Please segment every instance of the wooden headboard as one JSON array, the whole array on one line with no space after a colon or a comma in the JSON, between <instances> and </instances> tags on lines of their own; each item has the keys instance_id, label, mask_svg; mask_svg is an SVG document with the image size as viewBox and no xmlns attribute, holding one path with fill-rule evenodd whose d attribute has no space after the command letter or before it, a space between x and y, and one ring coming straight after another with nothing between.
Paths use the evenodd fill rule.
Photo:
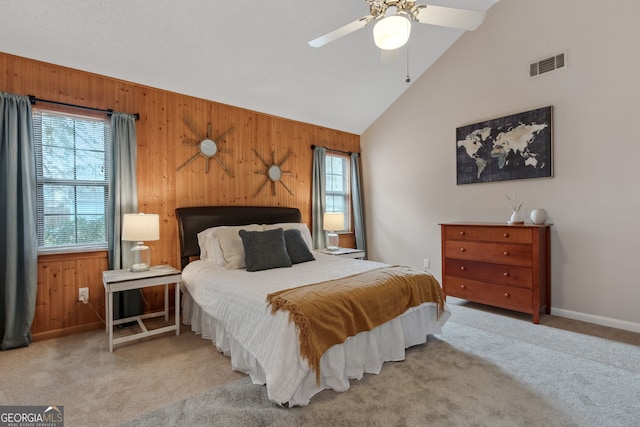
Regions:
<instances>
[{"instance_id":1,"label":"wooden headboard","mask_svg":"<svg viewBox=\"0 0 640 427\"><path fill-rule=\"evenodd\" d=\"M288 222L302 222L300 210L296 208L276 207L232 206L203 206L199 207L185 207L176 209L176 214L178 225L180 248L181 270L189 263L191 257L199 256L200 252L197 238L197 234L206 229L216 226L230 226L254 224L272 224Z\"/></svg>"}]
</instances>

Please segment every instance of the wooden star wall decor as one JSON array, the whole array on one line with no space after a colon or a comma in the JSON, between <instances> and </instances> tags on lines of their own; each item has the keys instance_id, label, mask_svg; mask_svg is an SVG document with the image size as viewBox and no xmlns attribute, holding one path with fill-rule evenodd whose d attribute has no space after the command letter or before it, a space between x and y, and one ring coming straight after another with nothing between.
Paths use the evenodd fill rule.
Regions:
<instances>
[{"instance_id":1,"label":"wooden star wall decor","mask_svg":"<svg viewBox=\"0 0 640 427\"><path fill-rule=\"evenodd\" d=\"M272 185L272 193L275 197L278 182L287 190L289 194L293 196L293 192L291 190L281 179L283 174L290 174L290 171L283 171L281 168L291 154L289 150L280 162L276 162L275 151L272 151L272 162L270 163L263 158L257 150L253 149L253 150L260 160L264 165L266 169L261 171L257 171L254 173L265 175L265 180L258 189L254 195L255 198L270 181Z\"/></svg>"},{"instance_id":2,"label":"wooden star wall decor","mask_svg":"<svg viewBox=\"0 0 640 427\"><path fill-rule=\"evenodd\" d=\"M195 127L184 118L182 119L198 140L187 139L182 141L184 145L198 146L198 152L191 157L176 169L179 171L199 157L202 156L205 161L205 173L209 173L209 160L213 158L229 177L233 177L233 175L227 167L218 157L218 153L230 153L232 151L220 149L218 144L235 128L231 128L216 138L214 140L211 136L211 123L208 123L206 137L202 137Z\"/></svg>"}]
</instances>

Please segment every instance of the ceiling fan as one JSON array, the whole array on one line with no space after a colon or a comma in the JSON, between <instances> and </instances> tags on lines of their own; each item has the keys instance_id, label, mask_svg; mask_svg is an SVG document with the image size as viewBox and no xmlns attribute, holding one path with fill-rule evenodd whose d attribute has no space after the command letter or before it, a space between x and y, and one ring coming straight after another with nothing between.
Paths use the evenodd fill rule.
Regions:
<instances>
[{"instance_id":1,"label":"ceiling fan","mask_svg":"<svg viewBox=\"0 0 640 427\"><path fill-rule=\"evenodd\" d=\"M416 1L404 0L364 0L370 6L370 15L361 18L315 39L309 42L310 46L318 48L364 27L376 21L373 32L376 45L382 49L389 50L401 47L408 41L412 22L456 28L471 31L476 29L483 21L486 13L484 12L429 5L415 5Z\"/></svg>"}]
</instances>

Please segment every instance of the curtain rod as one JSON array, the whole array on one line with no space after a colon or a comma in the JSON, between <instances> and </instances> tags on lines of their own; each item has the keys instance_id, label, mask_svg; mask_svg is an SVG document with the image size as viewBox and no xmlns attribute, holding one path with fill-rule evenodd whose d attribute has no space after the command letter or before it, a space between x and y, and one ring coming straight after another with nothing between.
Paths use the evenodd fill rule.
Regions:
<instances>
[{"instance_id":1,"label":"curtain rod","mask_svg":"<svg viewBox=\"0 0 640 427\"><path fill-rule=\"evenodd\" d=\"M31 105L35 105L37 101L58 105L77 108L105 113L109 116L113 114L114 110L110 109L101 109L73 104L56 101L47 100L38 98L32 95L28 95ZM136 120L139 120L139 113L132 114Z\"/></svg>"},{"instance_id":2,"label":"curtain rod","mask_svg":"<svg viewBox=\"0 0 640 427\"><path fill-rule=\"evenodd\" d=\"M328 151L336 152L341 153L347 154L349 155L354 154L354 153L350 151L346 151L342 150L334 149L324 146L317 146L312 144L311 147L312 150L316 148L317 147L324 148ZM358 151L356 154L360 154Z\"/></svg>"}]
</instances>

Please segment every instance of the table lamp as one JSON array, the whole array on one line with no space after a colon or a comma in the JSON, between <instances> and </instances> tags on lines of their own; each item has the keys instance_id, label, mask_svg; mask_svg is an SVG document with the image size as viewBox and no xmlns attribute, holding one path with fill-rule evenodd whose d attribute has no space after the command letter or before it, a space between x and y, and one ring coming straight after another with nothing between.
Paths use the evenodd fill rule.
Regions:
<instances>
[{"instance_id":1,"label":"table lamp","mask_svg":"<svg viewBox=\"0 0 640 427\"><path fill-rule=\"evenodd\" d=\"M150 250L148 246L144 245L144 241L154 241L159 240L159 216L156 214L133 213L135 214L124 214L122 230L122 240L136 242L135 246L131 249L133 257L133 263L129 271L135 272L148 271L150 266Z\"/></svg>"},{"instance_id":2,"label":"table lamp","mask_svg":"<svg viewBox=\"0 0 640 427\"><path fill-rule=\"evenodd\" d=\"M339 238L335 231L344 230L344 214L340 212L335 212L333 213L325 213L323 217L323 229L328 231L327 236L327 250L337 250L339 245Z\"/></svg>"}]
</instances>

